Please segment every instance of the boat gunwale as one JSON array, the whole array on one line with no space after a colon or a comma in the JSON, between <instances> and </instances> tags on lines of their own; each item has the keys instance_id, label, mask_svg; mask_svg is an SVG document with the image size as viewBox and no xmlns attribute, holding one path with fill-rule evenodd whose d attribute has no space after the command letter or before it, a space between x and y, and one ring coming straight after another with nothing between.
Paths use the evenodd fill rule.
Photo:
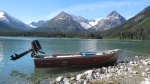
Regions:
<instances>
[{"instance_id":1,"label":"boat gunwale","mask_svg":"<svg viewBox=\"0 0 150 84\"><path fill-rule=\"evenodd\" d=\"M108 56L112 56L112 55L117 53L119 51L115 51L115 52L107 54L99 55L91 55L81 56L83 55L79 56L76 56L64 57L59 56L59 57L45 58L35 58L33 57L34 60L49 60L62 59L68 59L81 58L92 58L96 57L96 58ZM38 54L37 56L39 56ZM42 56L42 55L41 54L41 56Z\"/></svg>"}]
</instances>

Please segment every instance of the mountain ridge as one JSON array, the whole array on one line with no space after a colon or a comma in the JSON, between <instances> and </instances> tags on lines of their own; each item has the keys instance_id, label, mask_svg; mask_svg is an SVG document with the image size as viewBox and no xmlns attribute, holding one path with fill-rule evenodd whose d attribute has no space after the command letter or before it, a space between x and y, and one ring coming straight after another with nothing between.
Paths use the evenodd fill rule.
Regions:
<instances>
[{"instance_id":1,"label":"mountain ridge","mask_svg":"<svg viewBox=\"0 0 150 84\"><path fill-rule=\"evenodd\" d=\"M52 19L51 20L50 19L48 23L44 24L45 26L41 26L40 28L45 27L47 26L45 25L49 25L49 28L51 28L51 31L60 31L58 30L62 31L61 28L61 26L63 26L67 28L69 25L74 24L78 24L78 27L75 28L80 28L78 29L76 29L80 31L80 29L84 32L88 32L87 31L91 32L95 31L99 31L100 28L96 26L99 22L100 26L102 24L104 24L104 26L110 24L109 25L107 28L103 28L103 30L106 30L117 25L119 25L126 21L124 17L123 17L118 13L116 11L112 11L108 16L103 19L99 21L97 21L98 23L94 25L93 25L96 20L92 20L92 19L89 20L84 18L80 16L77 16L69 14L63 11L60 13ZM65 20L63 21L67 23L67 22L66 20L74 22L74 23L69 24L71 23L66 24L66 26L59 23L60 21L58 20ZM103 22L103 20L108 20L106 21L109 23L105 24L107 23L105 21ZM74 27L75 27L75 26L76 25L72 26L69 28ZM115 21L115 20L119 20L120 21ZM112 18L116 18L115 19L111 19ZM68 30L65 30L62 32L66 31ZM110 19L106 19L109 18L110 18ZM122 20L123 18L123 22ZM63 23L62 21L61 23ZM102 23L100 23L101 21ZM59 29L58 27L59 25ZM66 19L67 18L69 19ZM60 24L57 24L58 23Z\"/></svg>"},{"instance_id":2,"label":"mountain ridge","mask_svg":"<svg viewBox=\"0 0 150 84\"><path fill-rule=\"evenodd\" d=\"M42 25L47 22L47 20L43 21L45 20L40 20L36 22L32 22L27 25L31 26L29 27L36 28Z\"/></svg>"},{"instance_id":3,"label":"mountain ridge","mask_svg":"<svg viewBox=\"0 0 150 84\"><path fill-rule=\"evenodd\" d=\"M27 27L27 30L32 27L33 28L38 28L34 30L42 31L57 32L73 31L80 32L87 32L87 31L89 32L98 31L102 29L102 31L109 29L110 28L115 26L113 25L117 23L113 23L112 21L107 21L109 22L107 23L112 23L110 24L109 25L109 28L105 28L101 29L97 26L98 24L99 23L106 19L107 20L108 20L107 18L113 15L119 16L121 14L119 14L115 11L113 11L108 15L104 18L98 21L99 20L86 19L80 16L72 15L67 13L63 11L53 18L49 20L45 21L41 20L37 22L31 22L31 23L27 25L25 24L20 20L16 18L11 16L5 12L3 11L1 11L0 14L0 20L4 21L7 24L15 28L20 29L26 30ZM103 22L104 25L108 25L108 24L105 24L106 22ZM35 29L31 29L31 31L33 30ZM4 14L4 18L3 16ZM119 25L118 23L117 25Z\"/></svg>"},{"instance_id":4,"label":"mountain ridge","mask_svg":"<svg viewBox=\"0 0 150 84\"><path fill-rule=\"evenodd\" d=\"M126 19L122 16L116 11L115 10L113 11L104 18L102 19L94 26L92 27L97 31L104 31L111 28L119 25L127 21L126 20Z\"/></svg>"},{"instance_id":5,"label":"mountain ridge","mask_svg":"<svg viewBox=\"0 0 150 84\"><path fill-rule=\"evenodd\" d=\"M10 15L4 11L0 11L0 21L1 21L10 26L19 30L27 30L31 28L26 24L20 20Z\"/></svg>"},{"instance_id":6,"label":"mountain ridge","mask_svg":"<svg viewBox=\"0 0 150 84\"><path fill-rule=\"evenodd\" d=\"M66 13L63 11L56 16L50 20L48 21L37 29L46 29L48 32L48 30L52 32L56 32L54 31L61 32L66 32L70 31L81 32L86 30L83 28L82 27L80 24L80 23L77 22L72 19L71 15Z\"/></svg>"},{"instance_id":7,"label":"mountain ridge","mask_svg":"<svg viewBox=\"0 0 150 84\"><path fill-rule=\"evenodd\" d=\"M150 6L147 7L133 17L128 20L128 21L123 24L118 26L105 31L102 33L103 37L108 38L112 38L127 39L133 39L144 40L148 40L150 39L149 35L150 37L150 25L149 27L150 23Z\"/></svg>"}]
</instances>

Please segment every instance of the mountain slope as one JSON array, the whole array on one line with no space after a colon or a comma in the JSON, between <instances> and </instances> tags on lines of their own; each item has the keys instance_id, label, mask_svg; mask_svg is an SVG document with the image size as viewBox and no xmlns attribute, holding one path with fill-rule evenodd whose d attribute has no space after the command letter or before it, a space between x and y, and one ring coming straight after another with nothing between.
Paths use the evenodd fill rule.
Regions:
<instances>
[{"instance_id":1,"label":"mountain slope","mask_svg":"<svg viewBox=\"0 0 150 84\"><path fill-rule=\"evenodd\" d=\"M10 26L19 30L26 30L30 29L30 27L18 19L14 17L3 11L0 11L0 21L1 21Z\"/></svg>"},{"instance_id":2,"label":"mountain slope","mask_svg":"<svg viewBox=\"0 0 150 84\"><path fill-rule=\"evenodd\" d=\"M84 18L80 16L71 15L71 16L73 19L74 20L80 23L80 24L84 29L88 29L98 23L97 22L96 20L90 20L92 19L89 20Z\"/></svg>"},{"instance_id":3,"label":"mountain slope","mask_svg":"<svg viewBox=\"0 0 150 84\"><path fill-rule=\"evenodd\" d=\"M13 31L18 31L18 30L12 27L1 21L0 22L0 32Z\"/></svg>"},{"instance_id":4,"label":"mountain slope","mask_svg":"<svg viewBox=\"0 0 150 84\"><path fill-rule=\"evenodd\" d=\"M46 23L48 21L40 20L37 22L32 22L28 25L31 26L29 27L36 28Z\"/></svg>"},{"instance_id":5,"label":"mountain slope","mask_svg":"<svg viewBox=\"0 0 150 84\"><path fill-rule=\"evenodd\" d=\"M78 21L73 20L72 16L64 12L62 12L55 17L44 24L37 29L39 30L41 30L45 31L43 30L54 32L68 32L69 31L80 32L87 31L79 24L81 23L76 22Z\"/></svg>"},{"instance_id":6,"label":"mountain slope","mask_svg":"<svg viewBox=\"0 0 150 84\"><path fill-rule=\"evenodd\" d=\"M128 20L128 21L121 25L108 30L104 32L103 31L103 35L102 33L103 37L108 38L112 38L127 39L134 39L145 40L149 40L150 38L150 6L146 8L142 11L136 15L132 18Z\"/></svg>"},{"instance_id":7,"label":"mountain slope","mask_svg":"<svg viewBox=\"0 0 150 84\"><path fill-rule=\"evenodd\" d=\"M118 13L116 11L112 11L108 16L101 20L94 26L92 27L97 31L103 31L108 29L119 25L127 21L126 20L126 19Z\"/></svg>"}]
</instances>

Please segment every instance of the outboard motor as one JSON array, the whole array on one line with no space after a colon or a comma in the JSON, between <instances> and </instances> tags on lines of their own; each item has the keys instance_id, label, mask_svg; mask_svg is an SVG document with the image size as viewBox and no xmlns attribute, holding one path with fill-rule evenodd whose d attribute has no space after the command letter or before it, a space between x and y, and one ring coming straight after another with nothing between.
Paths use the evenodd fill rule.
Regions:
<instances>
[{"instance_id":1,"label":"outboard motor","mask_svg":"<svg viewBox=\"0 0 150 84\"><path fill-rule=\"evenodd\" d=\"M39 50L42 50L42 48L39 42L37 41L39 40L35 40L31 42L32 47L33 51L37 53Z\"/></svg>"},{"instance_id":2,"label":"outboard motor","mask_svg":"<svg viewBox=\"0 0 150 84\"><path fill-rule=\"evenodd\" d=\"M37 41L39 40L35 40L31 42L32 47L32 51L31 56L32 57L39 52L45 54L44 52L40 51L41 49L42 51L42 48L39 42Z\"/></svg>"},{"instance_id":3,"label":"outboard motor","mask_svg":"<svg viewBox=\"0 0 150 84\"><path fill-rule=\"evenodd\" d=\"M11 56L11 60L16 60L31 52L33 53L31 55L32 57L39 52L45 54L44 52L40 51L41 49L42 51L42 48L40 44L37 40L35 40L31 42L32 48L20 54L11 55L10 58Z\"/></svg>"}]
</instances>

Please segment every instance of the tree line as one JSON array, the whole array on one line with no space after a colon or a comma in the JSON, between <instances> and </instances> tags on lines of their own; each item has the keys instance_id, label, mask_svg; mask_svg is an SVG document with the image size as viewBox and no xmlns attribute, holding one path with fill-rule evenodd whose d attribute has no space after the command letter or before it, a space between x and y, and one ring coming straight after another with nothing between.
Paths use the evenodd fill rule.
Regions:
<instances>
[{"instance_id":1,"label":"tree line","mask_svg":"<svg viewBox=\"0 0 150 84\"><path fill-rule=\"evenodd\" d=\"M102 39L101 34L98 32L19 32L21 31L17 32L12 32L8 31L10 32L0 32L0 36L6 36L17 37L21 36L22 37L45 37L52 38L50 37L63 38L79 38L94 39Z\"/></svg>"}]
</instances>

